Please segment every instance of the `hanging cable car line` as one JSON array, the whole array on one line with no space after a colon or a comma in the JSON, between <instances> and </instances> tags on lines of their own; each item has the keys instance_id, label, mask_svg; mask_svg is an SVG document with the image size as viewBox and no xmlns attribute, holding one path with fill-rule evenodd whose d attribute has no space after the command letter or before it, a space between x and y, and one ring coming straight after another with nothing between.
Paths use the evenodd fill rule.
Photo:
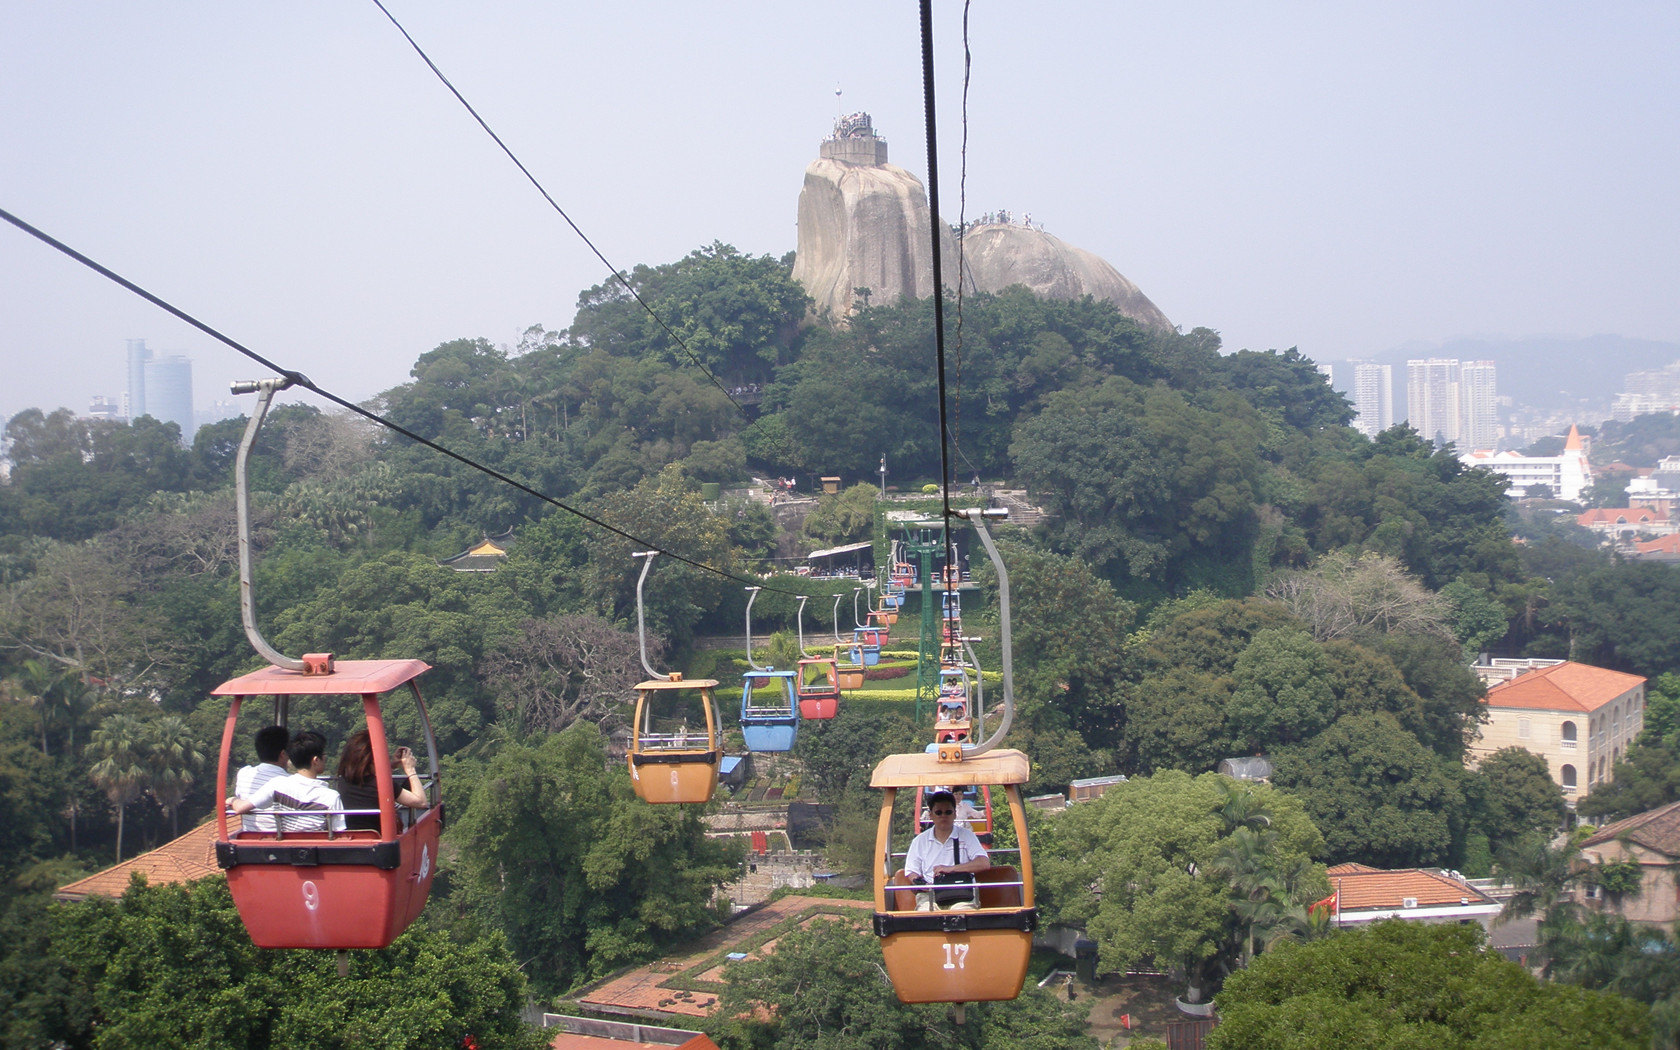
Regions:
<instances>
[{"instance_id":1,"label":"hanging cable car line","mask_svg":"<svg viewBox=\"0 0 1680 1050\"><path fill-rule=\"evenodd\" d=\"M951 438L958 454L978 476L978 469L963 452L960 439L962 398L963 324L964 280L968 275L964 240L966 232L966 181L968 136L969 130L968 105L972 60L969 33L970 0L964 0L962 21L964 65L961 110L961 142L959 172L959 217L957 241L958 277L957 281L955 330L956 394ZM936 214L933 221L939 221Z\"/></svg>"},{"instance_id":2,"label":"hanging cable car line","mask_svg":"<svg viewBox=\"0 0 1680 1050\"><path fill-rule=\"evenodd\" d=\"M284 378L284 388L301 387L346 410L356 414L533 497L646 549L651 549L692 567L750 586L759 582L658 547L650 541L627 532L557 498L539 491L493 468L478 462L323 388L298 371L287 369L108 268L1 207L0 218L223 344ZM797 597L802 593L774 587L765 587L774 593Z\"/></svg>"},{"instance_id":3,"label":"hanging cable car line","mask_svg":"<svg viewBox=\"0 0 1680 1050\"><path fill-rule=\"evenodd\" d=\"M436 76L564 221L641 307L683 350L690 360L730 402L749 423L753 421L743 406L735 400L725 385L704 365L681 337L655 312L618 268L612 264L471 104L454 85L380 0L372 0Z\"/></svg>"},{"instance_id":4,"label":"hanging cable car line","mask_svg":"<svg viewBox=\"0 0 1680 1050\"><path fill-rule=\"evenodd\" d=\"M929 204L932 217L930 225L937 374L939 429L940 427L942 520L949 521L953 515L950 499L951 481L949 427L947 412L947 384L945 358L943 291L939 230L939 194L931 0L921 0L920 7L925 122L927 147ZM954 561L954 549L949 529L945 529L948 566Z\"/></svg>"}]
</instances>

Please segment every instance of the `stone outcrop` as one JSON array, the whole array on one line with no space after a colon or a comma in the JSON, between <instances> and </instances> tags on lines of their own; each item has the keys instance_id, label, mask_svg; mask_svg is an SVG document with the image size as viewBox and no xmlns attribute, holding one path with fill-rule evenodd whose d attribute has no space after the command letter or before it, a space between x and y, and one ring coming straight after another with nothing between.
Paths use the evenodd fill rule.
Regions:
<instances>
[{"instance_id":1,"label":"stone outcrop","mask_svg":"<svg viewBox=\"0 0 1680 1050\"><path fill-rule=\"evenodd\" d=\"M914 174L888 163L887 143L875 133L867 113L841 117L831 138L822 143L820 158L808 165L799 199L797 255L792 275L814 299L816 312L840 319L854 310L858 288L869 288L871 303L888 304L906 296L924 298L932 294L930 232L933 222L924 186ZM997 292L1018 283L1047 298L1070 299L1088 294L1113 302L1123 313L1150 327L1172 328L1170 321L1140 290L1106 261L1027 224L989 222L970 225L966 238L965 290ZM948 224L939 222L940 248L946 287L954 290L958 267L956 238Z\"/></svg>"},{"instance_id":2,"label":"stone outcrop","mask_svg":"<svg viewBox=\"0 0 1680 1050\"><path fill-rule=\"evenodd\" d=\"M1099 256L1069 244L1043 230L1022 225L1000 223L968 227L963 238L966 275L978 290L995 293L1020 283L1045 299L1069 300L1088 295L1113 303L1122 313L1148 327L1167 329L1174 327L1166 316L1137 286Z\"/></svg>"},{"instance_id":3,"label":"stone outcrop","mask_svg":"<svg viewBox=\"0 0 1680 1050\"><path fill-rule=\"evenodd\" d=\"M866 114L856 114L838 122L834 137L822 143L822 156L807 167L798 205L798 240L793 276L815 300L816 310L840 319L852 311L857 288L869 288L872 303L891 303L904 296L923 298L932 294L930 228L932 220L923 183L911 173L887 162L887 143L875 135ZM942 226L942 250L947 260L954 258L955 238Z\"/></svg>"}]
</instances>

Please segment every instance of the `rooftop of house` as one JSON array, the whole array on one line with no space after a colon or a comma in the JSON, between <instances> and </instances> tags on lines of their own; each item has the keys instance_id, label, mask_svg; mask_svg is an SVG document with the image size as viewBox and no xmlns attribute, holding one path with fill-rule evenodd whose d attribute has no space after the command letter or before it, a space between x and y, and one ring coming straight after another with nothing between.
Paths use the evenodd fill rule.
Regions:
<instances>
[{"instance_id":1,"label":"rooftop of house","mask_svg":"<svg viewBox=\"0 0 1680 1050\"><path fill-rule=\"evenodd\" d=\"M79 901L94 897L118 898L125 892L134 873L142 874L150 885L168 885L193 881L219 872L215 854L216 821L210 820L164 845L59 888L53 896L60 901Z\"/></svg>"},{"instance_id":2,"label":"rooftop of house","mask_svg":"<svg viewBox=\"0 0 1680 1050\"><path fill-rule=\"evenodd\" d=\"M1672 534L1643 541L1635 541L1634 546L1640 555L1664 554L1680 554L1680 534Z\"/></svg>"},{"instance_id":3,"label":"rooftop of house","mask_svg":"<svg viewBox=\"0 0 1680 1050\"><path fill-rule=\"evenodd\" d=\"M1424 869L1380 869L1352 863L1336 865L1327 869L1332 885L1339 894L1339 908L1342 913L1372 910L1382 911L1447 907L1496 906L1492 898L1450 874Z\"/></svg>"},{"instance_id":4,"label":"rooftop of house","mask_svg":"<svg viewBox=\"0 0 1680 1050\"><path fill-rule=\"evenodd\" d=\"M1607 825L1581 843L1582 849L1618 840L1632 842L1672 857L1680 857L1680 800Z\"/></svg>"},{"instance_id":5,"label":"rooftop of house","mask_svg":"<svg viewBox=\"0 0 1680 1050\"><path fill-rule=\"evenodd\" d=\"M1651 508L1639 507L1619 507L1617 508L1595 508L1578 515L1577 523L1585 528L1600 525L1634 524L1667 520L1667 516Z\"/></svg>"},{"instance_id":6,"label":"rooftop of house","mask_svg":"<svg viewBox=\"0 0 1680 1050\"><path fill-rule=\"evenodd\" d=\"M1485 702L1491 707L1585 713L1594 711L1644 683L1643 677L1570 661L1534 670L1489 688Z\"/></svg>"}]
</instances>

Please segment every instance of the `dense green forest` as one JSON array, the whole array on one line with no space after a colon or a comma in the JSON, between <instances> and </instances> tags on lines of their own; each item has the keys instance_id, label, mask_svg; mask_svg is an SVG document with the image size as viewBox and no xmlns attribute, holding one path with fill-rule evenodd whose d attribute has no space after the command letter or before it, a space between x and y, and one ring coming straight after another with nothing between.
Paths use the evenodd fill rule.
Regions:
<instances>
[{"instance_id":1,"label":"dense green forest","mask_svg":"<svg viewBox=\"0 0 1680 1050\"><path fill-rule=\"evenodd\" d=\"M1502 478L1464 466L1402 425L1370 441L1349 428L1350 406L1297 351L1221 353L1217 333L1145 330L1102 301L1050 302L1021 290L964 297L950 383L954 471L1027 489L1049 514L1037 529L999 528L1013 583L1018 719L1010 743L1033 757L1035 788L1058 790L1074 777L1128 773L1128 789L1036 827L1049 915L1088 924L1110 965L1147 960L1213 986L1270 942L1306 931L1325 862L1444 866L1479 875L1561 822L1565 802L1538 759L1516 749L1466 770L1483 690L1466 665L1478 652L1576 658L1653 678L1648 728L1609 786L1581 800L1582 814L1616 816L1680 797L1680 577L1670 566L1626 563L1596 549L1557 508L1512 506ZM739 866L732 849L706 838L697 811L641 806L604 746L637 679L632 543L368 422L298 404L273 412L252 457L255 583L263 628L282 651L424 659L451 820L446 857L425 922L380 967L416 953L495 985L474 1031L503 1026L528 993L548 998L721 922L714 892ZM0 982L30 1008L6 1046L119 1046L180 1021L135 988L167 946L117 974L85 949L100 923L227 922L226 901L207 888L98 906L47 906L52 887L173 836L211 813L224 702L208 697L216 683L259 666L240 630L231 467L244 419L205 426L185 448L174 424L93 422L43 408L7 422L0 519L0 888L8 940ZM787 262L715 245L626 275L669 330L613 283L584 291L565 331L533 326L514 348L466 337L420 353L408 377L368 405L390 420L661 548L728 574L763 574L780 590L831 593L775 560L779 525L763 501L701 498L702 483L739 486L754 475L869 483L884 455L900 490L939 480L932 301L864 305L844 328L812 327ZM861 704L803 732L794 758L841 815L831 832L837 858L871 814L866 772L881 755L926 738L907 712ZM740 633L744 598L739 582L663 558L646 588L654 649L673 667L735 668L693 648L696 636ZM823 499L806 523L807 546L877 537L877 502L866 484ZM1095 865L1131 866L1130 885L1156 885L1189 849L1202 874L1136 901L1090 894ZM1273 786L1235 801L1207 775L1223 757L1270 755ZM512 528L511 554L495 573L453 573L438 561ZM248 944L214 963L253 985L304 980ZM263 1014L195 1017L191 1025L259 1026L274 1043L296 1031L290 1012L267 1005ZM768 592L753 611L766 633L793 628L793 601ZM335 748L352 723L319 714ZM111 1036L116 1013L154 1025ZM54 979L32 982L42 957Z\"/></svg>"}]
</instances>

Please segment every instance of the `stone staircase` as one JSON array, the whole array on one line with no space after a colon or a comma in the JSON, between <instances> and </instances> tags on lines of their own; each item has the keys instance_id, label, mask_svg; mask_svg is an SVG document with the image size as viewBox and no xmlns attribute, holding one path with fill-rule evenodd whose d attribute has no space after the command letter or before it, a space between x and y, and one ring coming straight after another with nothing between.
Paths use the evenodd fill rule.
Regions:
<instances>
[{"instance_id":1,"label":"stone staircase","mask_svg":"<svg viewBox=\"0 0 1680 1050\"><path fill-rule=\"evenodd\" d=\"M1023 489L993 489L989 491L990 506L1007 508L1009 512L1008 523L1022 528L1031 529L1046 519L1048 515L1044 509L1030 501L1028 492Z\"/></svg>"}]
</instances>

